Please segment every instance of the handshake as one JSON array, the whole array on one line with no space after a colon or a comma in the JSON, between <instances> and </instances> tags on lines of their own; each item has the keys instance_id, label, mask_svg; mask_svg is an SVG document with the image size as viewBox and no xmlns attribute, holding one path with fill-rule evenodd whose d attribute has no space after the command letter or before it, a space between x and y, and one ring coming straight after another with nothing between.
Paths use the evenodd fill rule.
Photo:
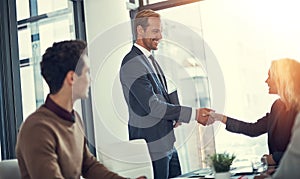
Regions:
<instances>
[{"instance_id":1,"label":"handshake","mask_svg":"<svg viewBox=\"0 0 300 179\"><path fill-rule=\"evenodd\" d=\"M196 118L197 122L203 125L204 126L213 124L216 121L220 121L224 123L226 123L227 119L227 116L221 114L215 113L215 111L211 109L207 108L198 108L196 114Z\"/></svg>"}]
</instances>

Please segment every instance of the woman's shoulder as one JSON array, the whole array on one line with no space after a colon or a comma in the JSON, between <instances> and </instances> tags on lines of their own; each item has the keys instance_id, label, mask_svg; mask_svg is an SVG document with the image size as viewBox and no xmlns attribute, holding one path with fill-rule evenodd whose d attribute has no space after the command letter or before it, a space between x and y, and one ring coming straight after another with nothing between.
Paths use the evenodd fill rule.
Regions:
<instances>
[{"instance_id":1,"label":"woman's shoulder","mask_svg":"<svg viewBox=\"0 0 300 179\"><path fill-rule=\"evenodd\" d=\"M280 108L285 107L285 103L279 98L275 100L272 105L272 109L275 108Z\"/></svg>"}]
</instances>

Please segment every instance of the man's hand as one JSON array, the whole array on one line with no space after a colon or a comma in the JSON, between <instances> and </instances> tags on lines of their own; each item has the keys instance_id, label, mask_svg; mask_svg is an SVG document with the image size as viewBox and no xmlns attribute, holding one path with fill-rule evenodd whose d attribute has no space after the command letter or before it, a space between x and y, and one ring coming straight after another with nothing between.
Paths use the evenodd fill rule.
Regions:
<instances>
[{"instance_id":1,"label":"man's hand","mask_svg":"<svg viewBox=\"0 0 300 179\"><path fill-rule=\"evenodd\" d=\"M264 154L263 157L265 156L267 159L268 166L269 165L276 165L276 162L274 160L272 155Z\"/></svg>"},{"instance_id":2,"label":"man's hand","mask_svg":"<svg viewBox=\"0 0 300 179\"><path fill-rule=\"evenodd\" d=\"M214 110L206 108L198 108L196 114L196 118L198 122L199 123L203 125L203 126L207 125L210 112Z\"/></svg>"}]
</instances>

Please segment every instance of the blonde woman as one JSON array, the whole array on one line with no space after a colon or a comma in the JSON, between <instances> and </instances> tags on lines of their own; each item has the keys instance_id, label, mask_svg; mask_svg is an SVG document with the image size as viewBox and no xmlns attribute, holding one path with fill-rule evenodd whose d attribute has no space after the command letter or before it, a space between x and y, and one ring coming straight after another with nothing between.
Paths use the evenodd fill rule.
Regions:
<instances>
[{"instance_id":1,"label":"blonde woman","mask_svg":"<svg viewBox=\"0 0 300 179\"><path fill-rule=\"evenodd\" d=\"M284 68L277 68L283 74L284 74L280 81L278 81L279 89L279 93L282 97L282 99L286 101L292 107L296 108L298 111L292 131L292 135L287 149L278 168L272 178L276 179L283 178L300 178L300 172L299 168L300 164L300 112L299 114L300 108L300 63L293 60L293 63L285 64L284 62Z\"/></svg>"},{"instance_id":2,"label":"blonde woman","mask_svg":"<svg viewBox=\"0 0 300 179\"><path fill-rule=\"evenodd\" d=\"M296 109L299 112L296 116L295 122L291 131L291 138L286 151L283 156L279 166L271 178L277 179L288 178L300 178L300 172L299 168L300 164L300 112L299 114L300 108L300 63L296 61L291 59L278 61L277 65L274 66L274 69L282 76L276 81L275 81L278 88L278 93L283 101L288 105L287 107ZM270 178L270 176L266 176L265 174L260 176L255 177L255 179L266 178ZM270 173L274 171L269 171Z\"/></svg>"},{"instance_id":3,"label":"blonde woman","mask_svg":"<svg viewBox=\"0 0 300 179\"><path fill-rule=\"evenodd\" d=\"M211 113L209 120L212 121L220 121L226 124L226 130L235 133L243 134L251 137L255 137L267 133L268 135L268 142L269 154L265 154L267 161L269 165L278 165L288 145L291 136L291 132L297 112L293 105L290 104L290 101L286 100L282 92L285 92L285 87L280 86L283 76L289 72L287 71L280 71L287 66L296 67L295 65L296 61L288 58L281 59L272 61L269 71L267 80L265 81L269 87L269 94L277 94L281 97L275 101L271 107L271 111L264 116L253 123L245 122L242 120L232 118L221 114L215 113Z\"/></svg>"}]
</instances>

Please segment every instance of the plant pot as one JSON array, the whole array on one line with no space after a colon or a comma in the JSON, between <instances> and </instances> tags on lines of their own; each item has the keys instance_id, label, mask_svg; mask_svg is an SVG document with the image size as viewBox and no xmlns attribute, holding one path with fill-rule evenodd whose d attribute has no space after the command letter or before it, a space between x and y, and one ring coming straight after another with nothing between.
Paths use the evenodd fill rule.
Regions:
<instances>
[{"instance_id":1,"label":"plant pot","mask_svg":"<svg viewBox=\"0 0 300 179\"><path fill-rule=\"evenodd\" d=\"M231 173L229 172L221 172L219 173L215 173L214 175L215 179L230 179L231 175Z\"/></svg>"}]
</instances>

